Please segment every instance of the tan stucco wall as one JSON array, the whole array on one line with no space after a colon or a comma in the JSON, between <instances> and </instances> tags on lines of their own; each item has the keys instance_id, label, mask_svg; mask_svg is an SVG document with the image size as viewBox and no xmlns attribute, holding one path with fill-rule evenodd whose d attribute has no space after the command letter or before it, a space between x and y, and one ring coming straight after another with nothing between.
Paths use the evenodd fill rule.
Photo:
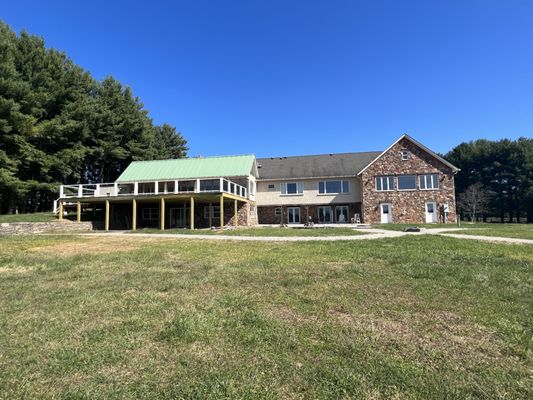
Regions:
<instances>
[{"instance_id":1,"label":"tan stucco wall","mask_svg":"<svg viewBox=\"0 0 533 400\"><path fill-rule=\"evenodd\" d=\"M361 187L359 178L329 178L327 179L298 179L282 181L271 181L261 180L257 181L256 201L258 206L274 205L311 204L343 204L357 202L361 202ZM318 182L325 180L348 180L350 183L350 192L345 194L330 195L318 194ZM286 183L295 182L304 182L304 187L303 195L282 195L280 189L280 184L284 182ZM275 190L268 191L268 184L275 184Z\"/></svg>"}]
</instances>

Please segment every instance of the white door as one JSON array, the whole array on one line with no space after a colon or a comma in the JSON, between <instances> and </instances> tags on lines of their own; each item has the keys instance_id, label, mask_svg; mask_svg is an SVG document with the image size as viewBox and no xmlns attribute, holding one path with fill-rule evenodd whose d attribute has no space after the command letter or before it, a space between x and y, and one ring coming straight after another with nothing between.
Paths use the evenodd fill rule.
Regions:
<instances>
[{"instance_id":1,"label":"white door","mask_svg":"<svg viewBox=\"0 0 533 400\"><path fill-rule=\"evenodd\" d=\"M391 204L387 203L380 204L381 219L381 223L392 223L392 208Z\"/></svg>"},{"instance_id":2,"label":"white door","mask_svg":"<svg viewBox=\"0 0 533 400\"><path fill-rule=\"evenodd\" d=\"M287 219L288 217L288 223L291 224L296 223L300 223L300 208L298 207L289 207L288 210Z\"/></svg>"},{"instance_id":3,"label":"white door","mask_svg":"<svg viewBox=\"0 0 533 400\"><path fill-rule=\"evenodd\" d=\"M436 203L434 202L427 202L425 205L426 223L433 223L437 222L437 213L436 208L437 210Z\"/></svg>"}]
</instances>

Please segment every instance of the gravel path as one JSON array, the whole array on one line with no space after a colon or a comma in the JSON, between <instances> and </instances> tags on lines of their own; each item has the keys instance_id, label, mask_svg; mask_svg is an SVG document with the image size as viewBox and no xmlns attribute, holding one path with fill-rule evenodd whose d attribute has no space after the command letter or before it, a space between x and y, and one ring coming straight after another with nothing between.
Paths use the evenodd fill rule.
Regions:
<instances>
[{"instance_id":1,"label":"gravel path","mask_svg":"<svg viewBox=\"0 0 533 400\"><path fill-rule=\"evenodd\" d=\"M496 243L517 244L528 244L533 245L533 240L526 239L499 237L475 235L465 235L449 233L454 230L462 230L465 228L458 228L454 229L446 228L422 229L421 232L409 232L397 231L372 228L368 228L363 231L367 234L360 235L318 236L244 236L189 234L148 233L132 233L128 231L119 231L88 233L83 235L98 236L122 236L147 238L192 239L211 240L218 241L223 240L246 241L285 242L333 241L348 241L371 240L400 237L410 235L410 236L425 235L437 235L460 239L466 239L483 241Z\"/></svg>"}]
</instances>

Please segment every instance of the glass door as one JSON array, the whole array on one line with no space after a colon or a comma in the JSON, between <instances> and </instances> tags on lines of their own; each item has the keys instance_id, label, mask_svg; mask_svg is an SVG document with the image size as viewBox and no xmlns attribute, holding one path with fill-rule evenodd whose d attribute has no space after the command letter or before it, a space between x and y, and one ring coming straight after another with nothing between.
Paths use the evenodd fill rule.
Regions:
<instances>
[{"instance_id":1,"label":"glass door","mask_svg":"<svg viewBox=\"0 0 533 400\"><path fill-rule=\"evenodd\" d=\"M288 215L287 213L288 223L291 224L300 223L300 208L298 207L288 207Z\"/></svg>"},{"instance_id":2,"label":"glass door","mask_svg":"<svg viewBox=\"0 0 533 400\"><path fill-rule=\"evenodd\" d=\"M170 215L169 228L182 228L186 226L186 212L184 207L181 207L177 208L170 208Z\"/></svg>"},{"instance_id":3,"label":"glass door","mask_svg":"<svg viewBox=\"0 0 533 400\"><path fill-rule=\"evenodd\" d=\"M318 222L321 223L331 223L332 221L332 210L330 206L324 206L318 208Z\"/></svg>"},{"instance_id":4,"label":"glass door","mask_svg":"<svg viewBox=\"0 0 533 400\"><path fill-rule=\"evenodd\" d=\"M337 206L335 207L336 213L336 222L339 223L345 223L349 222L348 213L348 206Z\"/></svg>"}]
</instances>

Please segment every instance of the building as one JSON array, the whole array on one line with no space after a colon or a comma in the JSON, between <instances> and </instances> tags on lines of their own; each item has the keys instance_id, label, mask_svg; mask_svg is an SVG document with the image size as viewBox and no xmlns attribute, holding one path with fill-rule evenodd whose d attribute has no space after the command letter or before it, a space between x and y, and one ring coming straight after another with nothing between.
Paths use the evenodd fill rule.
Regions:
<instances>
[{"instance_id":1,"label":"building","mask_svg":"<svg viewBox=\"0 0 533 400\"><path fill-rule=\"evenodd\" d=\"M178 228L190 228L236 226L249 226L258 224L347 223L456 223L454 176L458 169L438 155L409 136L403 135L383 152L366 152L287 157L256 158L252 155L132 162L114 183L86 185L61 185L59 205L61 219L64 204L76 204L79 221L82 207L90 207L94 211L100 206L104 213L103 229L135 229L139 227Z\"/></svg>"}]
</instances>

